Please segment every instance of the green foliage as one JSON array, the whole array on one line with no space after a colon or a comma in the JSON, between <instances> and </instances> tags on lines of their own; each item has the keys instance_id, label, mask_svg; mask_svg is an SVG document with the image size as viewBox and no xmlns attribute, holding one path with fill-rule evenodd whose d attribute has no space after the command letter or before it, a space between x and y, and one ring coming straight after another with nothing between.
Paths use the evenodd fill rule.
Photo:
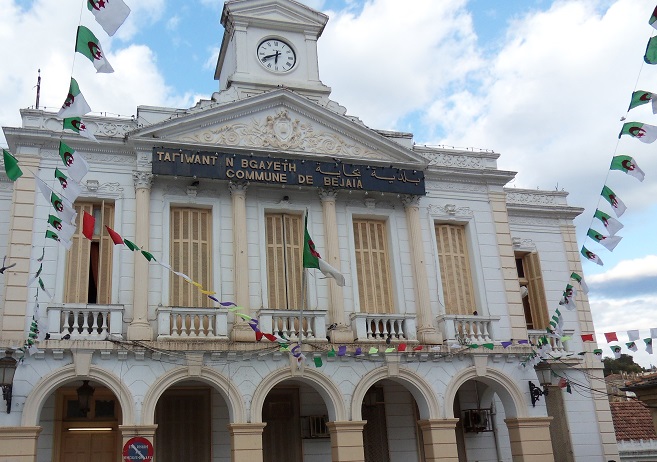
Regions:
<instances>
[{"instance_id":1,"label":"green foliage","mask_svg":"<svg viewBox=\"0 0 657 462\"><path fill-rule=\"evenodd\" d=\"M638 364L634 362L633 356L626 354L621 354L620 358L616 359L610 357L606 357L603 359L604 367L604 375L605 377L611 374L623 372L641 373L647 370L643 368Z\"/></svg>"}]
</instances>

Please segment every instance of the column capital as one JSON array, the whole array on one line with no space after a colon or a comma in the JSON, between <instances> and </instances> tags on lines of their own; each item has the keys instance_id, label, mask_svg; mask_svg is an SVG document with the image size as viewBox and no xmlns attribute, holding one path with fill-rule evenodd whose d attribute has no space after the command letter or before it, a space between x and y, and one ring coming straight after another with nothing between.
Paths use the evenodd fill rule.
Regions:
<instances>
[{"instance_id":1,"label":"column capital","mask_svg":"<svg viewBox=\"0 0 657 462\"><path fill-rule=\"evenodd\" d=\"M421 429L438 430L452 430L456 428L456 426L460 419L456 418L446 418L444 419L433 419L419 420L418 424Z\"/></svg>"},{"instance_id":2,"label":"column capital","mask_svg":"<svg viewBox=\"0 0 657 462\"><path fill-rule=\"evenodd\" d=\"M526 417L508 418L504 420L504 421L509 429L514 428L545 428L549 427L553 417L549 416L544 417Z\"/></svg>"},{"instance_id":3,"label":"column capital","mask_svg":"<svg viewBox=\"0 0 657 462\"><path fill-rule=\"evenodd\" d=\"M322 202L327 201L335 201L337 197L338 193L338 190L333 188L321 188L318 190L318 194Z\"/></svg>"},{"instance_id":4,"label":"column capital","mask_svg":"<svg viewBox=\"0 0 657 462\"><path fill-rule=\"evenodd\" d=\"M135 189L151 189L153 174L148 172L135 171L133 174L133 178Z\"/></svg>"},{"instance_id":5,"label":"column capital","mask_svg":"<svg viewBox=\"0 0 657 462\"><path fill-rule=\"evenodd\" d=\"M423 196L417 195L403 194L405 195L401 195L400 199L404 207L419 207L420 200Z\"/></svg>"},{"instance_id":6,"label":"column capital","mask_svg":"<svg viewBox=\"0 0 657 462\"><path fill-rule=\"evenodd\" d=\"M248 182L236 181L230 181L228 187L231 195L245 195L248 188L249 184Z\"/></svg>"}]
</instances>

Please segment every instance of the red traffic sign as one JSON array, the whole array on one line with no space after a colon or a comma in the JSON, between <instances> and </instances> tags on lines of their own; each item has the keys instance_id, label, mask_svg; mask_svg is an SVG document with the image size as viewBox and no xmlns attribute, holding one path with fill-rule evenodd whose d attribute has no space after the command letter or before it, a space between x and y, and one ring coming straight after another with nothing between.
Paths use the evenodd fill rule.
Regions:
<instances>
[{"instance_id":1,"label":"red traffic sign","mask_svg":"<svg viewBox=\"0 0 657 462\"><path fill-rule=\"evenodd\" d=\"M125 462L142 461L151 462L153 458L154 452L153 446L149 440L143 437L133 437L126 442L123 448L123 461Z\"/></svg>"}]
</instances>

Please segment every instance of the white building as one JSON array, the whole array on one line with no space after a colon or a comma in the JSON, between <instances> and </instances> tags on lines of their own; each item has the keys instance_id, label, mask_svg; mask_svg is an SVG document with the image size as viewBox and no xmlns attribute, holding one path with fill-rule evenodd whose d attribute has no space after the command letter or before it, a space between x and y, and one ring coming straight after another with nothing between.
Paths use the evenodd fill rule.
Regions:
<instances>
[{"instance_id":1,"label":"white building","mask_svg":"<svg viewBox=\"0 0 657 462\"><path fill-rule=\"evenodd\" d=\"M541 338L573 270L582 273L573 220L583 209L568 206L564 192L505 189L516 173L497 169L498 153L441 149L415 145L412 134L371 129L330 98L330 89L320 81L316 45L328 17L291 0L231 0L221 14L225 32L215 75L221 90L189 109L138 106L136 120L85 116L100 145L64 131L55 113L22 109L22 127L4 127L5 136L26 175L13 183L0 176L0 250L14 266L0 277L0 346L16 348L26 340L35 309L48 336L18 365L12 385L11 413L0 412L0 461L117 461L124 450L137 457L133 437L143 437L153 446L157 462L188 460L227 461L605 461L619 458L599 360L592 353L594 342L581 343L580 335L594 332L586 295L579 293L575 312L561 308L570 342L551 339L555 359L547 363L556 376L567 376L587 392L566 394L555 386L532 407L529 383L540 386L534 367L522 367L532 349L517 340ZM53 169L63 167L57 150L61 138L91 165L75 207L97 217L92 241L76 231L70 250L44 236L53 208L40 193L28 168L53 185ZM300 341L304 362L265 339L258 342L247 322L157 262L170 266L259 321L260 330ZM302 281L303 215L307 209L309 233L324 259L346 276L344 288L312 269ZM111 241L104 225L156 256L156 262ZM27 285L46 246L41 277L52 298ZM88 412L78 394L83 383L94 388Z\"/></svg>"}]
</instances>

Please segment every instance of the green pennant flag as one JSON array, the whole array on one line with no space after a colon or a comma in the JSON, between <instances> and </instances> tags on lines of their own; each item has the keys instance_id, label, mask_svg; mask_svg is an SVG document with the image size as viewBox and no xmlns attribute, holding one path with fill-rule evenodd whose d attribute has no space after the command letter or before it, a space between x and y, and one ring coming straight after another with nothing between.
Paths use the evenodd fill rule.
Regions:
<instances>
[{"instance_id":1,"label":"green pennant flag","mask_svg":"<svg viewBox=\"0 0 657 462\"><path fill-rule=\"evenodd\" d=\"M391 353L395 351L395 348L393 347L389 347L384 350L385 353Z\"/></svg>"},{"instance_id":2,"label":"green pennant flag","mask_svg":"<svg viewBox=\"0 0 657 462\"><path fill-rule=\"evenodd\" d=\"M80 117L73 117L69 118L65 118L63 122L63 128L71 130L88 139L95 141L98 141L95 137L87 128L87 127Z\"/></svg>"},{"instance_id":3,"label":"green pennant flag","mask_svg":"<svg viewBox=\"0 0 657 462\"><path fill-rule=\"evenodd\" d=\"M657 37L651 37L648 42L644 56L644 62L652 65L657 64Z\"/></svg>"},{"instance_id":4,"label":"green pennant flag","mask_svg":"<svg viewBox=\"0 0 657 462\"><path fill-rule=\"evenodd\" d=\"M636 162L631 156L623 155L613 156L610 168L610 170L618 170L622 171L627 174L636 178L641 182L644 180L645 176L644 172L640 169Z\"/></svg>"},{"instance_id":5,"label":"green pennant flag","mask_svg":"<svg viewBox=\"0 0 657 462\"><path fill-rule=\"evenodd\" d=\"M16 158L7 150L3 149L3 154L5 171L8 177L11 181L15 181L23 175L23 173L19 166Z\"/></svg>"},{"instance_id":6,"label":"green pennant flag","mask_svg":"<svg viewBox=\"0 0 657 462\"><path fill-rule=\"evenodd\" d=\"M150 262L151 261L157 261L151 253L143 250L141 252L144 257Z\"/></svg>"},{"instance_id":7,"label":"green pennant flag","mask_svg":"<svg viewBox=\"0 0 657 462\"><path fill-rule=\"evenodd\" d=\"M48 222L53 228L58 229L58 230L62 228L62 220L58 217L54 215L49 215Z\"/></svg>"},{"instance_id":8,"label":"green pennant flag","mask_svg":"<svg viewBox=\"0 0 657 462\"><path fill-rule=\"evenodd\" d=\"M140 250L138 246L132 242L126 239L123 239L124 242L127 247L132 251L136 251Z\"/></svg>"},{"instance_id":9,"label":"green pennant flag","mask_svg":"<svg viewBox=\"0 0 657 462\"><path fill-rule=\"evenodd\" d=\"M620 218L627 208L623 202L615 193L612 189L605 185L601 191L601 195L612 207L616 216Z\"/></svg>"},{"instance_id":10,"label":"green pennant flag","mask_svg":"<svg viewBox=\"0 0 657 462\"><path fill-rule=\"evenodd\" d=\"M600 220L608 231L610 235L614 235L624 227L624 225L614 218L598 209L597 208L594 214L594 218L596 218Z\"/></svg>"},{"instance_id":11,"label":"green pennant flag","mask_svg":"<svg viewBox=\"0 0 657 462\"><path fill-rule=\"evenodd\" d=\"M639 90L632 93L631 101L629 106L628 111L634 108L652 101L654 97L654 94L646 91ZM654 106L655 102L653 100L653 106Z\"/></svg>"},{"instance_id":12,"label":"green pennant flag","mask_svg":"<svg viewBox=\"0 0 657 462\"><path fill-rule=\"evenodd\" d=\"M330 351L327 354L327 355L329 358L334 357L336 356L336 352L333 346Z\"/></svg>"},{"instance_id":13,"label":"green pennant flag","mask_svg":"<svg viewBox=\"0 0 657 462\"><path fill-rule=\"evenodd\" d=\"M53 231L47 230L46 229L45 237L56 241L60 241L59 236L55 233Z\"/></svg>"},{"instance_id":14,"label":"green pennant flag","mask_svg":"<svg viewBox=\"0 0 657 462\"><path fill-rule=\"evenodd\" d=\"M113 68L105 58L105 55L98 40L91 30L84 26L78 26L78 30L76 40L75 51L81 53L91 61L96 69L97 73L110 73L114 72Z\"/></svg>"},{"instance_id":15,"label":"green pennant flag","mask_svg":"<svg viewBox=\"0 0 657 462\"><path fill-rule=\"evenodd\" d=\"M376 354L378 353L378 349L375 347L371 347L369 351L370 356L371 355Z\"/></svg>"},{"instance_id":16,"label":"green pennant flag","mask_svg":"<svg viewBox=\"0 0 657 462\"><path fill-rule=\"evenodd\" d=\"M473 349L479 348L479 345L477 344L470 344L469 343L468 348Z\"/></svg>"},{"instance_id":17,"label":"green pennant flag","mask_svg":"<svg viewBox=\"0 0 657 462\"><path fill-rule=\"evenodd\" d=\"M314 363L317 368L322 367L323 364L322 359L323 358L316 356L318 357L314 357Z\"/></svg>"},{"instance_id":18,"label":"green pennant flag","mask_svg":"<svg viewBox=\"0 0 657 462\"><path fill-rule=\"evenodd\" d=\"M492 343L486 343L482 345L485 348L490 349L488 350L493 350L494 348L494 344Z\"/></svg>"}]
</instances>

